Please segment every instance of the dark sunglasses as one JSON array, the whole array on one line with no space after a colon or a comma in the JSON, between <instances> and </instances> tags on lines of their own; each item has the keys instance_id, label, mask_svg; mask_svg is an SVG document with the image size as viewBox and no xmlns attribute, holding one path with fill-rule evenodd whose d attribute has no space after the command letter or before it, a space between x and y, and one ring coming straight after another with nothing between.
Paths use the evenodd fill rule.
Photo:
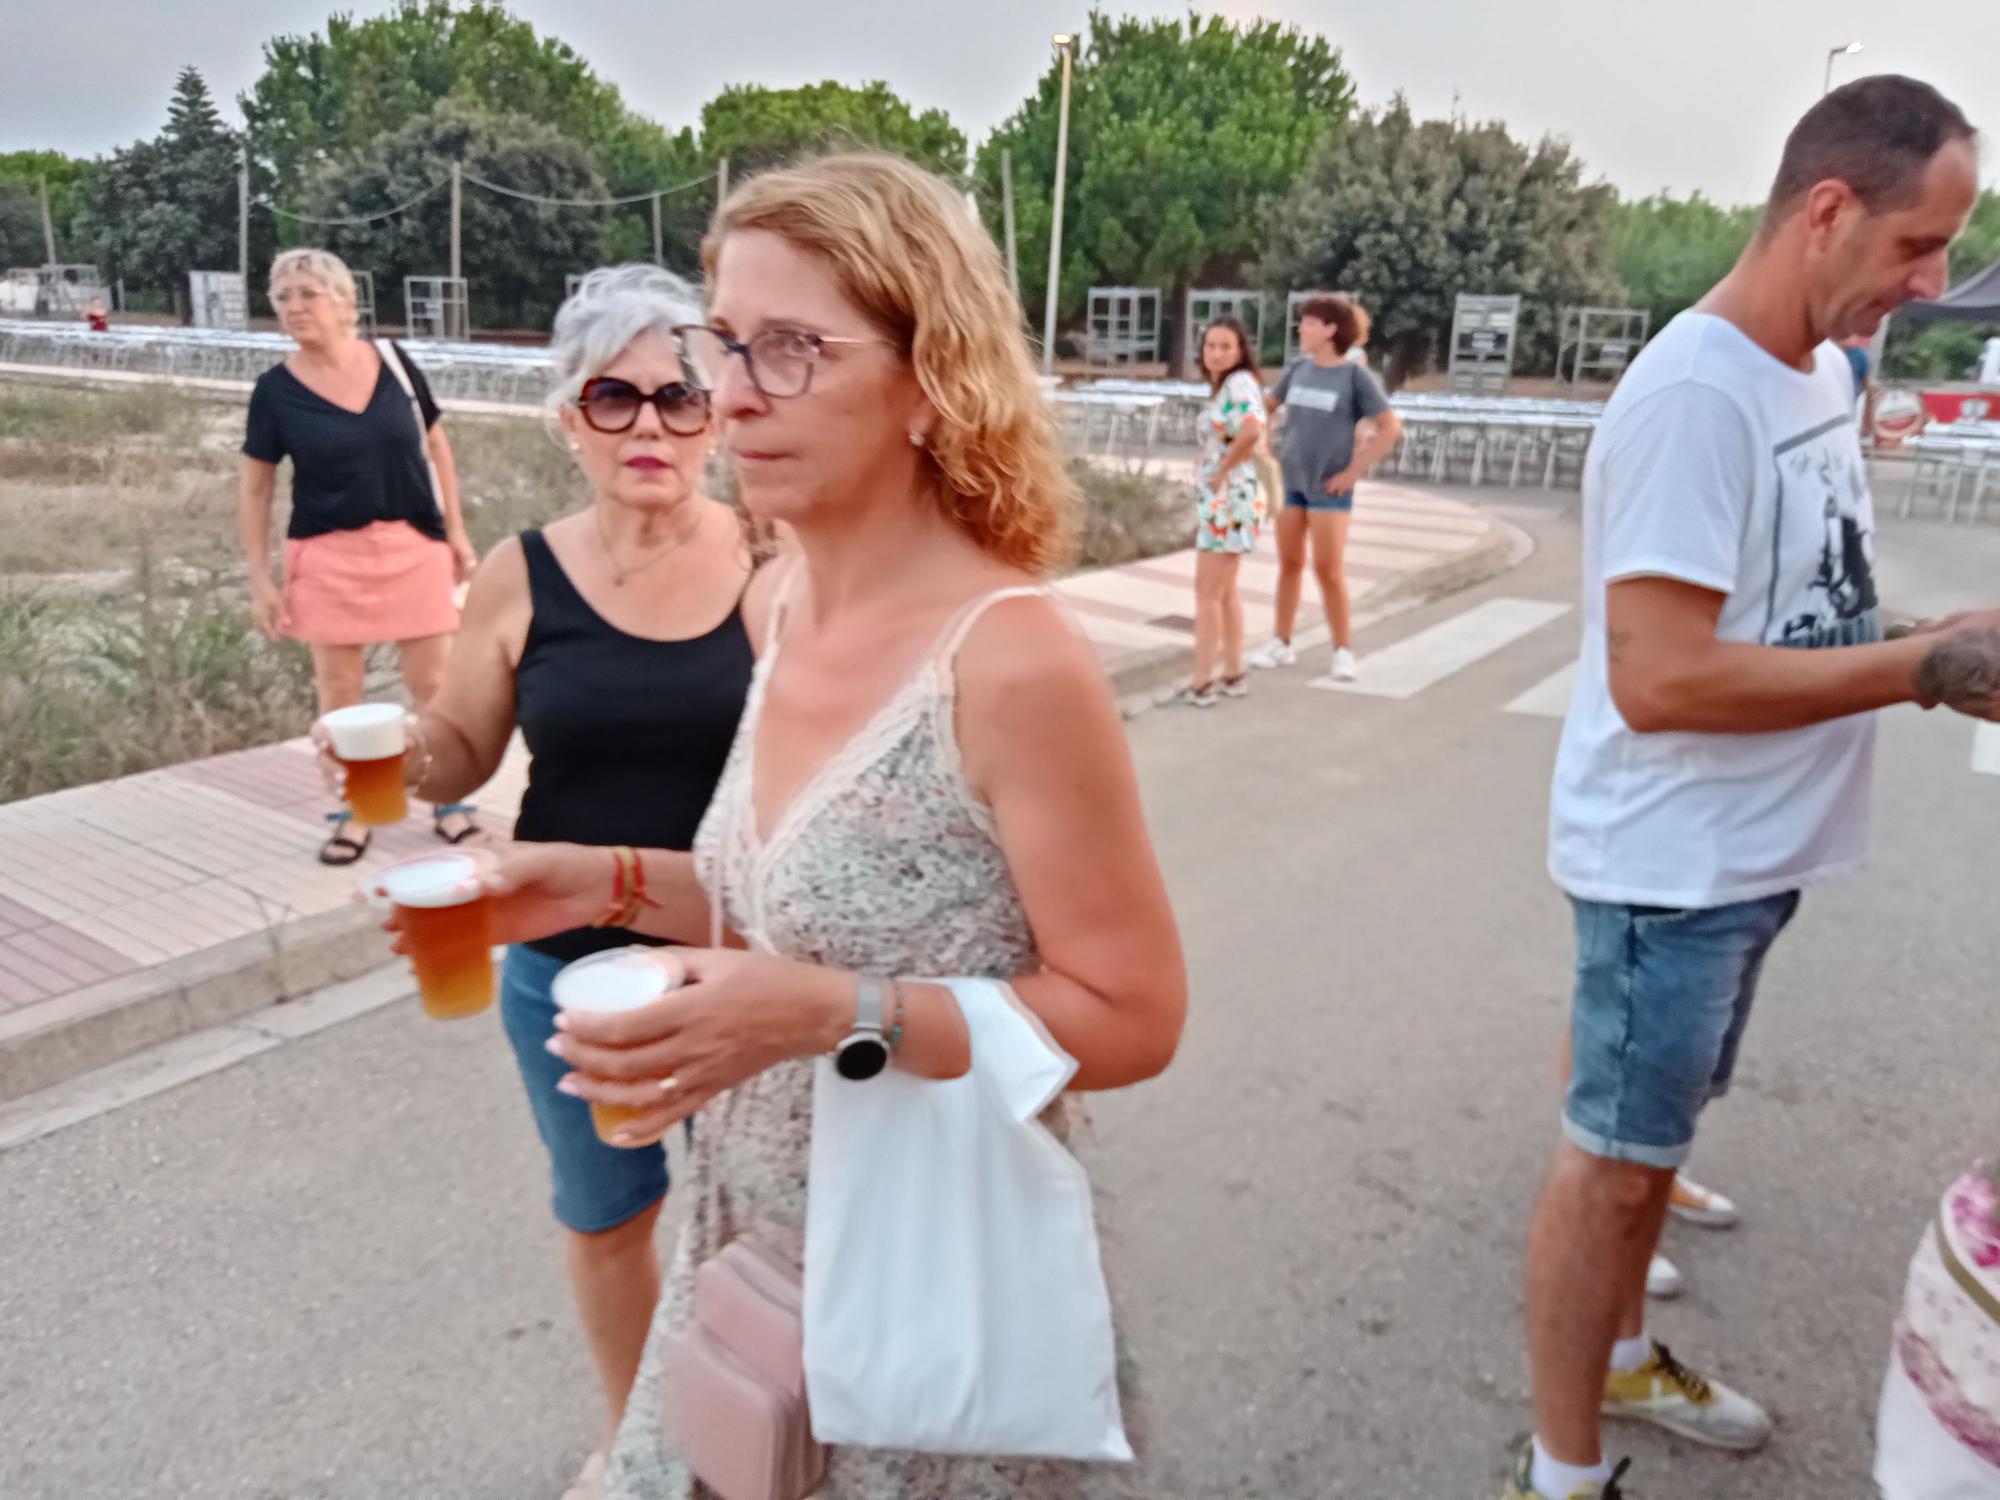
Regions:
<instances>
[{"instance_id":1,"label":"dark sunglasses","mask_svg":"<svg viewBox=\"0 0 2000 1500\"><path fill-rule=\"evenodd\" d=\"M591 429L611 435L632 429L642 406L651 403L665 431L678 436L693 436L707 429L711 405L707 391L684 381L671 382L652 392L643 392L627 381L608 377L595 377L585 383L576 401L581 414Z\"/></svg>"}]
</instances>

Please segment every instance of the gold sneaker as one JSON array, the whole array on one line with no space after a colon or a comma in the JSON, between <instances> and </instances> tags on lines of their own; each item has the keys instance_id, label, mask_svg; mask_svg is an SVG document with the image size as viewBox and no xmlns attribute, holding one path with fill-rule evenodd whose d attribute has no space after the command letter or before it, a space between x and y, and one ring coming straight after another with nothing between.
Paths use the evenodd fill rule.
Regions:
<instances>
[{"instance_id":1,"label":"gold sneaker","mask_svg":"<svg viewBox=\"0 0 2000 1500\"><path fill-rule=\"evenodd\" d=\"M1750 1451L1762 1446L1772 1432L1772 1419L1756 1402L1720 1383L1709 1380L1675 1360L1667 1346L1654 1339L1651 1357L1635 1371L1607 1373L1602 1411L1607 1416L1648 1421L1700 1444L1737 1451Z\"/></svg>"},{"instance_id":2,"label":"gold sneaker","mask_svg":"<svg viewBox=\"0 0 2000 1500\"><path fill-rule=\"evenodd\" d=\"M1629 1500L1618 1483L1630 1466L1629 1458L1618 1462L1610 1479L1601 1486L1591 1485L1576 1489L1563 1496L1544 1496L1532 1487L1533 1441L1532 1436L1522 1442L1516 1453L1512 1476L1500 1500Z\"/></svg>"}]
</instances>

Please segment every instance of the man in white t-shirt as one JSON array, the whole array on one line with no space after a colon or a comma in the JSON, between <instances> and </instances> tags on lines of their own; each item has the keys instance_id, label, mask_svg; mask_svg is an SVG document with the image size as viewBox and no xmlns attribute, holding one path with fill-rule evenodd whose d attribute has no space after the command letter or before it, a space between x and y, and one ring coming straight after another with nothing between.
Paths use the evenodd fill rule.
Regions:
<instances>
[{"instance_id":1,"label":"man in white t-shirt","mask_svg":"<svg viewBox=\"0 0 2000 1500\"><path fill-rule=\"evenodd\" d=\"M1601 1448L1600 1414L1647 1419L1700 1443L1750 1450L1767 1438L1771 1421L1753 1401L1695 1373L1645 1334L1644 1279L1701 1106L1727 1086L1764 957L1807 887L1857 868L1866 851L1875 708L1917 701L1992 715L2000 665L2000 622L1984 616L1894 643L1882 641L1873 571L1873 515L1855 428L1853 376L1835 339L1870 333L1894 307L1943 290L1948 249L1978 192L1974 134L1960 112L1924 83L1880 75L1843 86L1809 110L1789 137L1760 232L1729 276L1641 352L1607 407L1584 472L1584 635L1577 687L1555 771L1550 868L1575 905L1578 957L1571 1030L1573 1069L1558 1147L1538 1207L1529 1245L1528 1319L1538 1427L1516 1459L1508 1500L1595 1500L1618 1493Z\"/></svg>"}]
</instances>

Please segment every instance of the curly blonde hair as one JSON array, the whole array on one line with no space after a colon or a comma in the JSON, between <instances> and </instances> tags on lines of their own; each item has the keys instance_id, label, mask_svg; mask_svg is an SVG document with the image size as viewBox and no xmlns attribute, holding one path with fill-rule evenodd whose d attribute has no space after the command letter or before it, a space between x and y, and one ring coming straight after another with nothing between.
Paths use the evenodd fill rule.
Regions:
<instances>
[{"instance_id":1,"label":"curly blonde hair","mask_svg":"<svg viewBox=\"0 0 2000 1500\"><path fill-rule=\"evenodd\" d=\"M1034 573L1048 572L1071 554L1077 506L1049 409L1026 348L1021 310L996 246L961 195L940 178L897 156L849 152L756 175L720 206L702 249L703 268L712 286L721 244L731 232L763 229L827 260L853 304L902 349L939 418L927 447L950 515L989 556Z\"/></svg>"}]
</instances>

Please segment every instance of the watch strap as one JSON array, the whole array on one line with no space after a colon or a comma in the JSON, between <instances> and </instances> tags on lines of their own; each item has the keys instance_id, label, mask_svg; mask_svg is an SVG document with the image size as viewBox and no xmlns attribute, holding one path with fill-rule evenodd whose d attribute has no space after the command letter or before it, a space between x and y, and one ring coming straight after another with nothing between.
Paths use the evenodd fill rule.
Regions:
<instances>
[{"instance_id":1,"label":"watch strap","mask_svg":"<svg viewBox=\"0 0 2000 1500\"><path fill-rule=\"evenodd\" d=\"M858 978L856 1013L851 1031L856 1033L867 1032L879 1036L884 1034L887 1005L888 981L880 975L862 974Z\"/></svg>"}]
</instances>

